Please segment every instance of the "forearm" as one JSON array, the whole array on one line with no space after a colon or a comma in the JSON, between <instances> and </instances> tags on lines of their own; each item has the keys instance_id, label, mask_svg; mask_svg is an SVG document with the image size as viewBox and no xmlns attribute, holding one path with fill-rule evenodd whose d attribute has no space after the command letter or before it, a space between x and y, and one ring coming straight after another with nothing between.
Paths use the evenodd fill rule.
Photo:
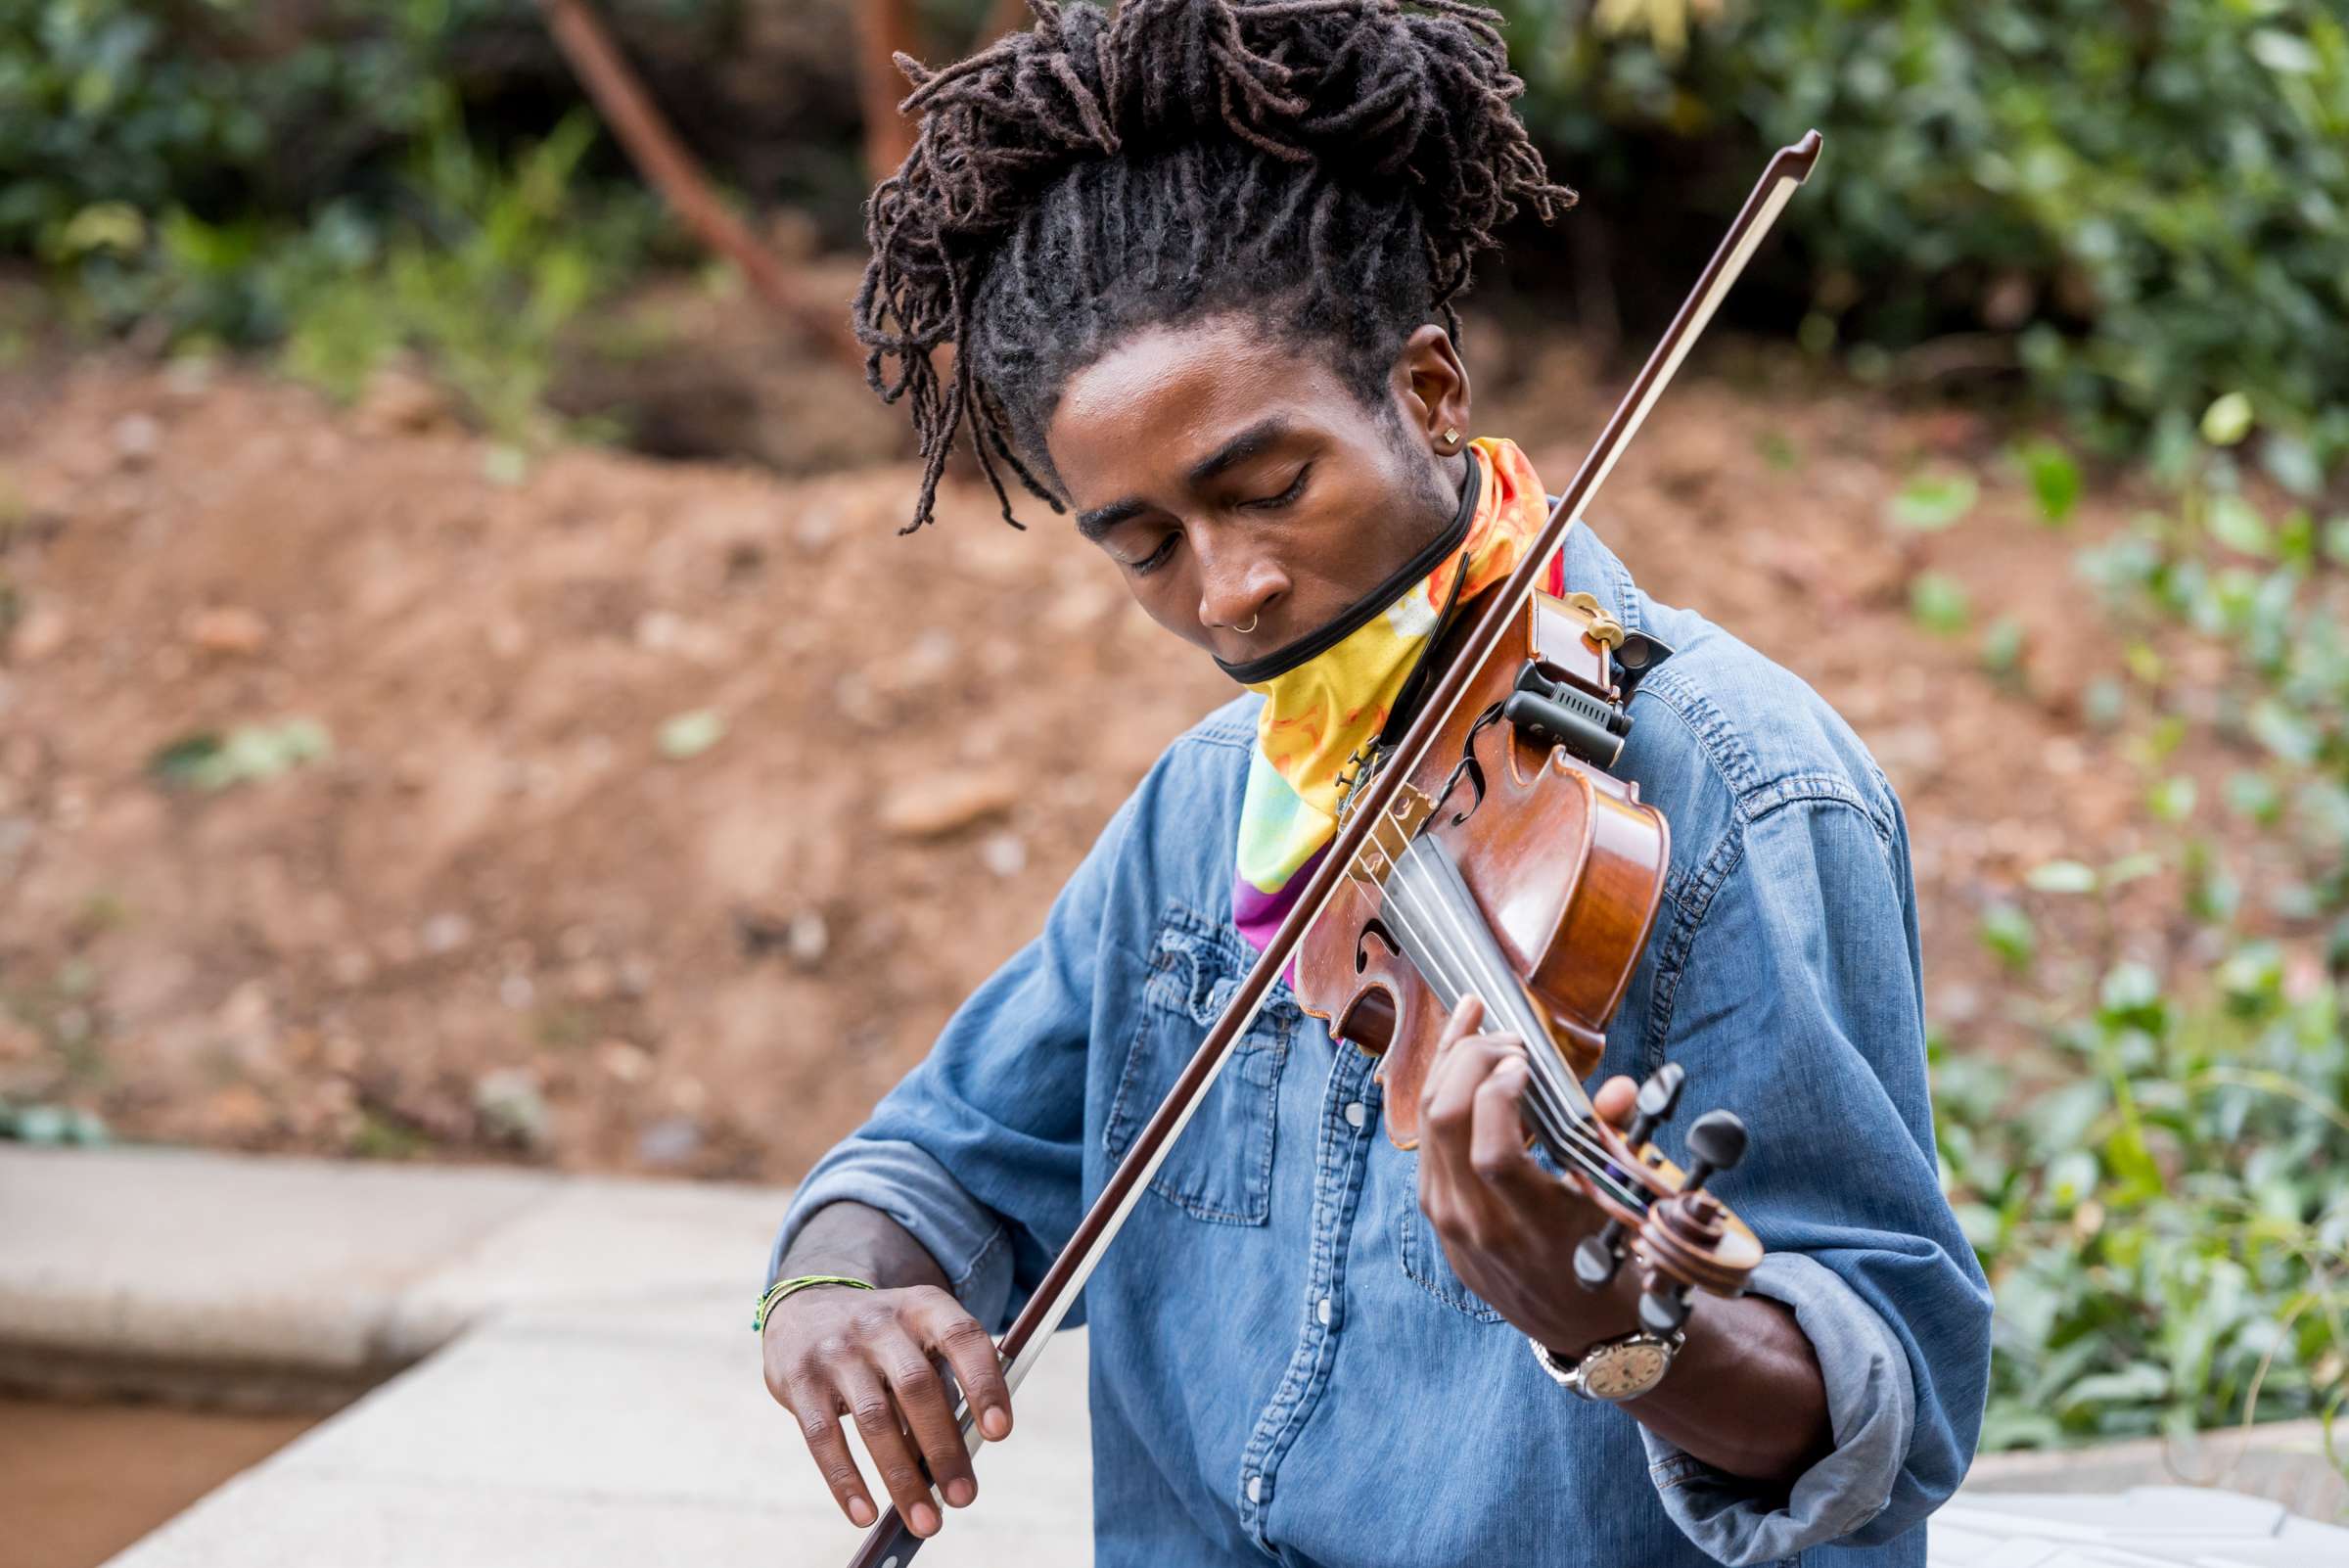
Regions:
<instances>
[{"instance_id":1,"label":"forearm","mask_svg":"<svg viewBox=\"0 0 2349 1568\"><path fill-rule=\"evenodd\" d=\"M1755 1295L1727 1299L1699 1295L1686 1329L1686 1339L1670 1371L1653 1392L1626 1404L1625 1408L1657 1435L1700 1460L1729 1474L1758 1481L1792 1482L1833 1447L1824 1383L1817 1355L1790 1309L1778 1302Z\"/></svg>"},{"instance_id":2,"label":"forearm","mask_svg":"<svg viewBox=\"0 0 2349 1568\"><path fill-rule=\"evenodd\" d=\"M814 1274L837 1274L860 1279L887 1290L926 1285L949 1290L949 1278L936 1260L909 1231L881 1211L852 1200L827 1204L806 1220L783 1259L778 1277L787 1278Z\"/></svg>"}]
</instances>

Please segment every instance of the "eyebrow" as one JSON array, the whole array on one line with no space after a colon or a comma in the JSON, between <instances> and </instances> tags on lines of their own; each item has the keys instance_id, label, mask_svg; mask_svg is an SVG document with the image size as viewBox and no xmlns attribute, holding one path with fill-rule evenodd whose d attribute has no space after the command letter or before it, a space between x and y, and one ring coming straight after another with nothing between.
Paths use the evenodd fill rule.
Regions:
<instances>
[{"instance_id":1,"label":"eyebrow","mask_svg":"<svg viewBox=\"0 0 2349 1568\"><path fill-rule=\"evenodd\" d=\"M1186 484L1196 488L1231 468L1258 456L1292 435L1293 427L1278 415L1267 418L1230 438L1215 452L1192 466L1185 475ZM1128 498L1082 513L1077 520L1078 532L1089 541L1098 543L1109 530L1148 509L1140 499Z\"/></svg>"}]
</instances>

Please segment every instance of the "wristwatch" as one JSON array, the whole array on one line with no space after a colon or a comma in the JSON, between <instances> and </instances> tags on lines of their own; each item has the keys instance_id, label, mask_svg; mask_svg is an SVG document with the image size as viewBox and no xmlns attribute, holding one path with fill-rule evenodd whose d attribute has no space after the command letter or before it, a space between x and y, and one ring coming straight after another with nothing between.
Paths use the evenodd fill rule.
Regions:
<instances>
[{"instance_id":1,"label":"wristwatch","mask_svg":"<svg viewBox=\"0 0 2349 1568\"><path fill-rule=\"evenodd\" d=\"M1592 1402L1621 1403L1651 1392L1662 1380L1685 1337L1681 1330L1663 1338L1641 1330L1593 1344L1579 1357L1563 1363L1536 1339L1527 1340L1537 1360L1559 1386Z\"/></svg>"}]
</instances>

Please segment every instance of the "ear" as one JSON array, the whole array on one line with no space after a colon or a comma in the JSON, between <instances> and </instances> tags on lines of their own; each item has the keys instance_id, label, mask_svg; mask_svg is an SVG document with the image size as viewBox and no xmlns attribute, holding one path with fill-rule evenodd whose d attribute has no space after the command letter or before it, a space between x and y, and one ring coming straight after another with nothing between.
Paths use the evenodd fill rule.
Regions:
<instances>
[{"instance_id":1,"label":"ear","mask_svg":"<svg viewBox=\"0 0 2349 1568\"><path fill-rule=\"evenodd\" d=\"M1391 379L1405 425L1424 438L1430 450L1440 457L1458 456L1470 436L1470 390L1467 374L1445 328L1431 323L1413 330L1397 360Z\"/></svg>"}]
</instances>

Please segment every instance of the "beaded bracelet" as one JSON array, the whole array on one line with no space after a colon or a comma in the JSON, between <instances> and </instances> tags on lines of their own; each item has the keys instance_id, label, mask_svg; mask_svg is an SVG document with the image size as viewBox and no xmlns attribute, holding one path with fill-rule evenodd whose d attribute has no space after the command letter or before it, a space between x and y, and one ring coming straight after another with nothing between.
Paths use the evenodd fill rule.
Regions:
<instances>
[{"instance_id":1,"label":"beaded bracelet","mask_svg":"<svg viewBox=\"0 0 2349 1568\"><path fill-rule=\"evenodd\" d=\"M841 1285L868 1291L878 1288L870 1282L849 1276L831 1275L807 1275L776 1281L767 1288L755 1308L753 1325L755 1332L762 1332L764 1323L776 1306L796 1292L815 1285Z\"/></svg>"}]
</instances>

